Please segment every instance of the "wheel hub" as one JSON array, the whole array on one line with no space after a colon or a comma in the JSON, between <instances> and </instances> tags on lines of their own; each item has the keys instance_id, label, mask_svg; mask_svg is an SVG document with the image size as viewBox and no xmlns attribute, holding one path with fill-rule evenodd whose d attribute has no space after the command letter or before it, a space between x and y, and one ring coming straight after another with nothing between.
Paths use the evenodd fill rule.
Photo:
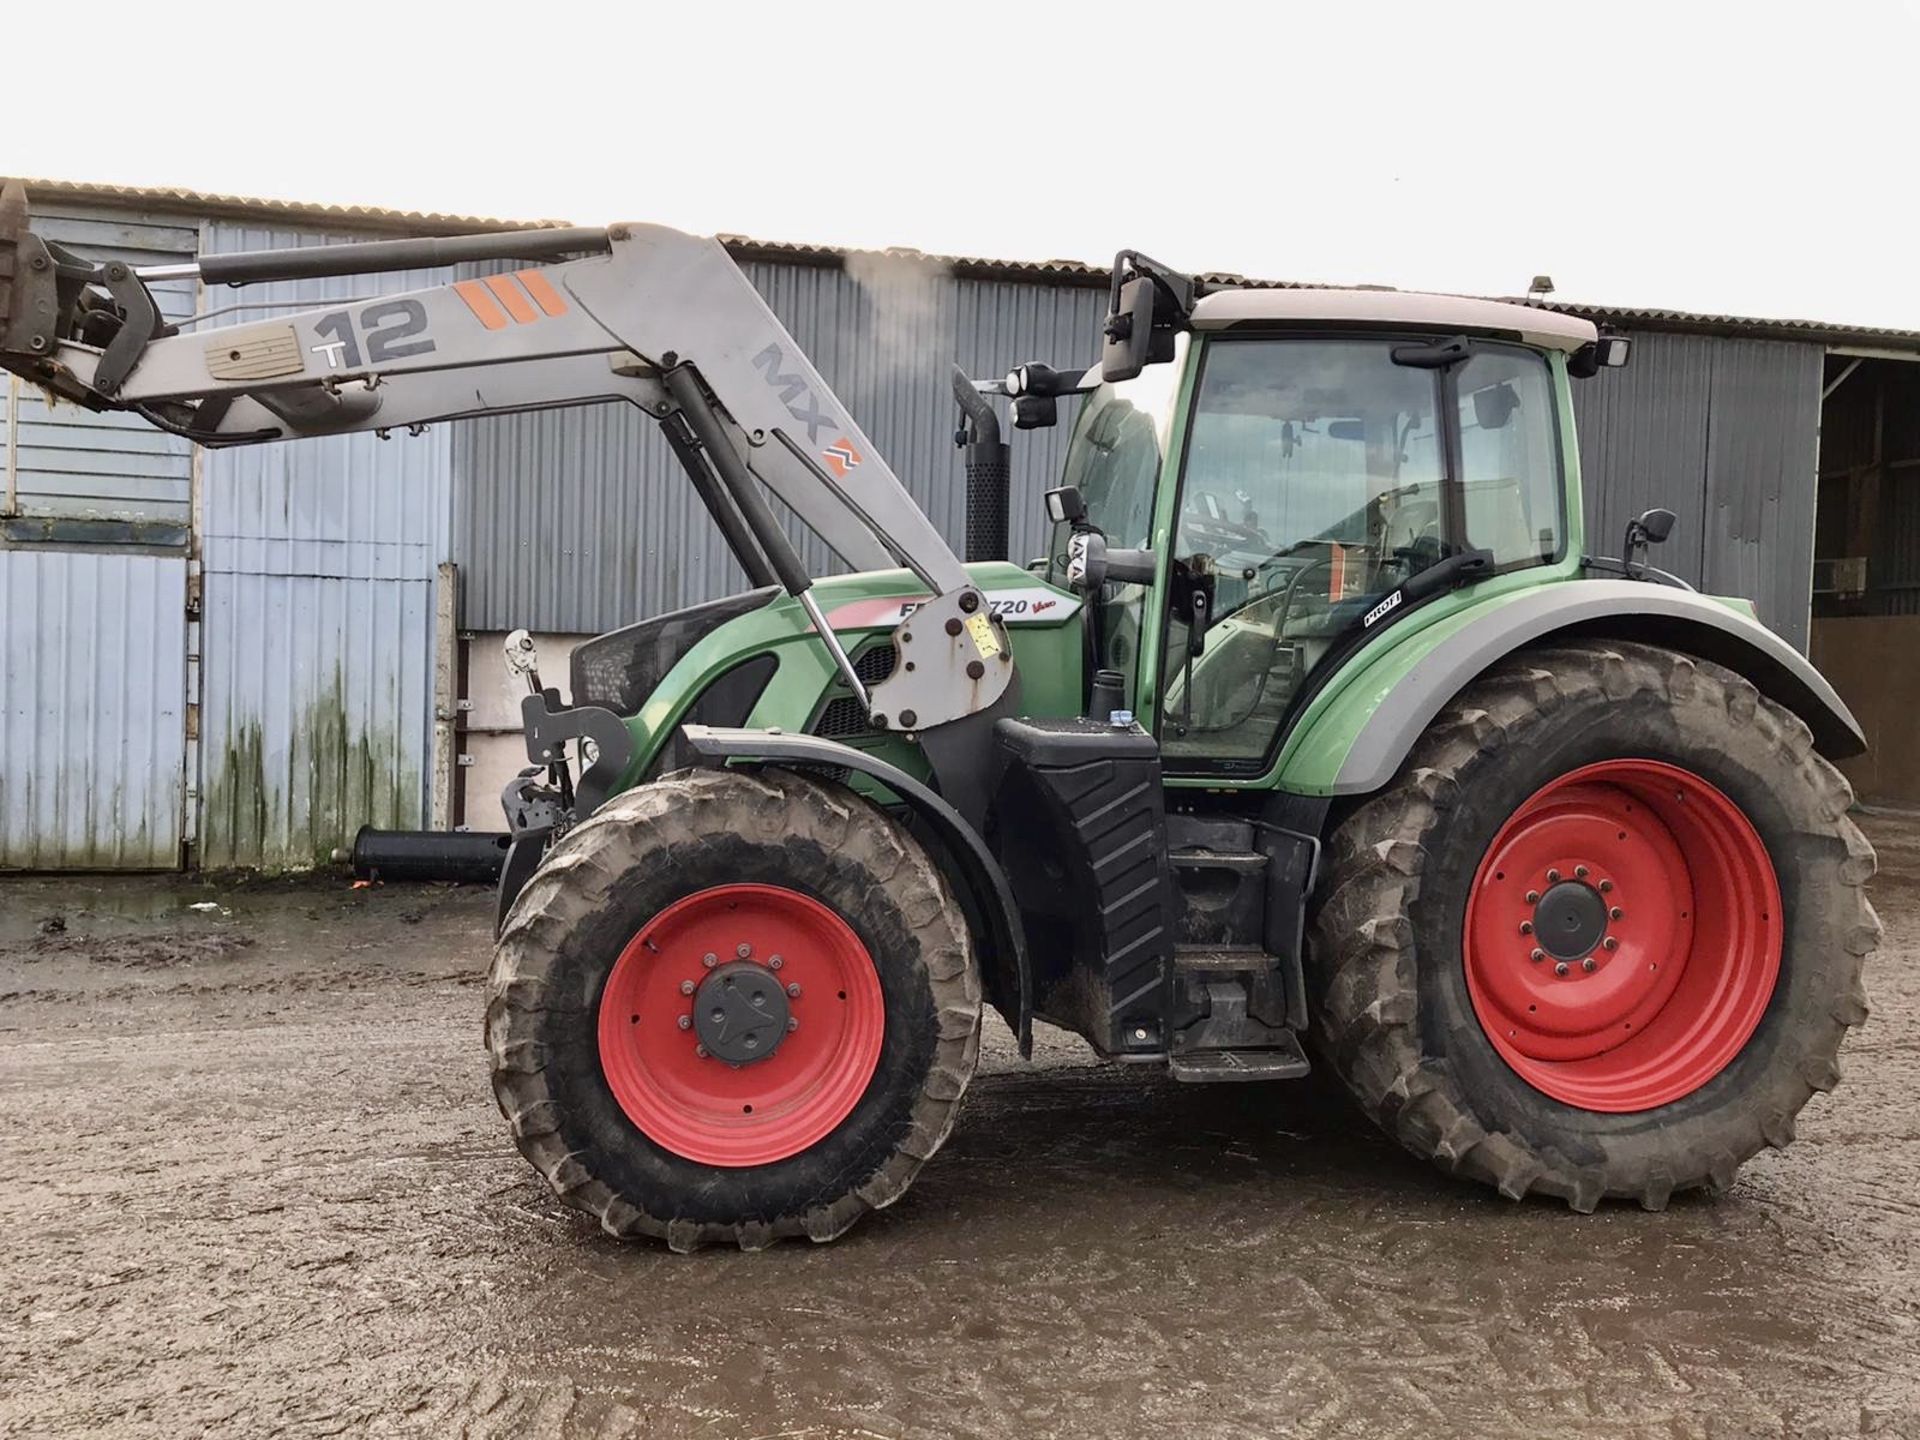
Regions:
<instances>
[{"instance_id":1,"label":"wheel hub","mask_svg":"<svg viewBox=\"0 0 1920 1440\"><path fill-rule=\"evenodd\" d=\"M1539 946L1556 960L1571 961L1584 959L1599 947L1605 934L1608 908L1598 890L1583 881L1571 880L1552 885L1542 896L1535 906L1533 924Z\"/></svg>"},{"instance_id":2,"label":"wheel hub","mask_svg":"<svg viewBox=\"0 0 1920 1440\"><path fill-rule=\"evenodd\" d=\"M785 989L772 972L753 961L732 961L712 971L698 988L693 1001L694 1030L700 1042L714 1058L735 1066L770 1059L786 1034L791 1013Z\"/></svg>"},{"instance_id":3,"label":"wheel hub","mask_svg":"<svg viewBox=\"0 0 1920 1440\"><path fill-rule=\"evenodd\" d=\"M1781 964L1782 934L1779 890L1767 849L1746 817L1721 791L1685 769L1653 760L1616 760L1587 765L1551 782L1522 804L1496 836L1477 870L1467 907L1462 959L1475 1014L1494 1049L1528 1084L1565 1103L1601 1112L1632 1112L1670 1103L1706 1083L1740 1051L1767 1006Z\"/></svg>"},{"instance_id":4,"label":"wheel hub","mask_svg":"<svg viewBox=\"0 0 1920 1440\"><path fill-rule=\"evenodd\" d=\"M701 890L675 901L641 926L615 961L600 995L597 1025L601 1066L609 1091L633 1126L659 1146L685 1159L716 1166L755 1166L781 1161L817 1143L849 1116L875 1074L885 1034L885 999L876 966L863 941L842 918L820 901L787 886L735 882Z\"/></svg>"}]
</instances>

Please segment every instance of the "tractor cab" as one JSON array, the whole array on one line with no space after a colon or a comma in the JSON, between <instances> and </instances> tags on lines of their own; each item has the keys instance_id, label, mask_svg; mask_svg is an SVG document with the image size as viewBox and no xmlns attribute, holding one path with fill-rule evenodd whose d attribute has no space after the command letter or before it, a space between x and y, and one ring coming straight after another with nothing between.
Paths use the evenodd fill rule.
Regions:
<instances>
[{"instance_id":1,"label":"tractor cab","mask_svg":"<svg viewBox=\"0 0 1920 1440\"><path fill-rule=\"evenodd\" d=\"M1524 306L1377 291L1239 290L1202 296L1162 361L1095 387L1082 403L1070 443L1045 567L1049 580L1089 590L1089 672L1118 671L1133 710L1156 721L1167 773L1231 778L1265 773L1303 699L1334 678L1343 662L1424 599L1517 571L1566 567L1579 551L1577 464L1569 449L1567 382L1598 344L1591 323ZM1116 582L1111 564L1092 589L1073 557L1096 534L1095 553L1132 555L1138 580Z\"/></svg>"}]
</instances>

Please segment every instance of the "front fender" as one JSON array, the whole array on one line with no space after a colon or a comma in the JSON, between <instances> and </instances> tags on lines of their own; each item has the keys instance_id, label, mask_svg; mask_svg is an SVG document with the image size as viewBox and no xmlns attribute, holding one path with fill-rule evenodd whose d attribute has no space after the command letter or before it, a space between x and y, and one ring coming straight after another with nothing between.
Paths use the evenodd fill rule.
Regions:
<instances>
[{"instance_id":1,"label":"front fender","mask_svg":"<svg viewBox=\"0 0 1920 1440\"><path fill-rule=\"evenodd\" d=\"M1765 695L1795 713L1809 726L1820 753L1834 760L1858 754L1867 748L1864 733L1839 696L1805 657L1756 620L1722 602L1689 591L1622 579L1566 581L1507 592L1411 638L1421 649L1412 662L1389 665L1376 683L1348 685L1330 706L1310 720L1311 727L1353 737L1331 778L1280 775L1282 786L1335 795L1370 794L1390 782L1424 730L1461 690L1498 661L1529 645L1560 637L1600 637L1649 643L1718 663L1745 676ZM1304 747L1325 756L1327 745Z\"/></svg>"}]
</instances>

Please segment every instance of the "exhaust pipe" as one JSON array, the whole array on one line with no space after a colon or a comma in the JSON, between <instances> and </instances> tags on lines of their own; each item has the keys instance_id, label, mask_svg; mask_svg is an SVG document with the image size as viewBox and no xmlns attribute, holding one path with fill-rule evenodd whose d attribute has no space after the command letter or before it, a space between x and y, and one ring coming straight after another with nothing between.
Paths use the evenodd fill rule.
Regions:
<instances>
[{"instance_id":1,"label":"exhaust pipe","mask_svg":"<svg viewBox=\"0 0 1920 1440\"><path fill-rule=\"evenodd\" d=\"M952 369L952 388L965 422L955 441L963 449L966 481L966 535L964 559L968 562L1009 559L1010 446L1002 441L999 420L990 402L983 396L957 363Z\"/></svg>"}]
</instances>

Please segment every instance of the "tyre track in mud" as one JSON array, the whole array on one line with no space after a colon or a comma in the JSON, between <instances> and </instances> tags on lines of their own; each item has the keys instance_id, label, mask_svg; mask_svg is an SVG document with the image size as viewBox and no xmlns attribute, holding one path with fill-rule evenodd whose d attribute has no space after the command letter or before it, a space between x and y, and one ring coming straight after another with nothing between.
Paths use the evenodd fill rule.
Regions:
<instances>
[{"instance_id":1,"label":"tyre track in mud","mask_svg":"<svg viewBox=\"0 0 1920 1440\"><path fill-rule=\"evenodd\" d=\"M557 1204L514 1153L488 1093L479 1015L491 897L440 888L350 891L321 882L214 890L166 880L0 880L0 1227L0 1434L880 1436L1561 1434L1566 1436L1920 1435L1920 818L1873 816L1866 825L1883 858L1874 894L1888 937L1867 978L1875 1015L1844 1051L1845 1083L1808 1107L1793 1148L1755 1160L1724 1199L1680 1199L1663 1215L1612 1205L1583 1218L1553 1203L1513 1205L1428 1171L1312 1085L1207 1089L1084 1064L1077 1044L1048 1036L1039 1069L1019 1065L999 1027L955 1135L903 1200L828 1248L788 1243L758 1256L618 1245ZM211 897L231 915L184 910Z\"/></svg>"}]
</instances>

